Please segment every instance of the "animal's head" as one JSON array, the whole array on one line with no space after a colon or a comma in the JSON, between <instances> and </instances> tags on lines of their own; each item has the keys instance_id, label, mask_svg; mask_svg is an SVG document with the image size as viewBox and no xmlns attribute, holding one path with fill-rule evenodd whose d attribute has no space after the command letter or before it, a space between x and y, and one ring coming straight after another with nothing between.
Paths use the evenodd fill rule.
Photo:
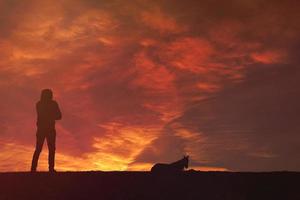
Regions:
<instances>
[{"instance_id":1,"label":"animal's head","mask_svg":"<svg viewBox=\"0 0 300 200\"><path fill-rule=\"evenodd\" d=\"M183 161L185 169L186 168L188 168L189 158L189 157L187 154L185 157L184 155Z\"/></svg>"}]
</instances>

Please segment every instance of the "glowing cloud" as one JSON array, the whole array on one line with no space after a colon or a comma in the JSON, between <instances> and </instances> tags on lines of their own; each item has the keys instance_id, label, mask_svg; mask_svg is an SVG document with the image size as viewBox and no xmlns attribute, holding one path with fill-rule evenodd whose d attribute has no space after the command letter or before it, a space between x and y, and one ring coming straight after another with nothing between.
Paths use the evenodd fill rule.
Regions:
<instances>
[{"instance_id":1,"label":"glowing cloud","mask_svg":"<svg viewBox=\"0 0 300 200\"><path fill-rule=\"evenodd\" d=\"M0 110L0 171L28 171L35 143L35 114L34 106L43 88L52 88L63 113L63 120L57 123L57 170L148 170L155 162L171 162L186 154L190 155L190 167L201 170L299 170L299 102L299 82L300 78L298 53L299 47L299 2L272 2L248 1L212 2L204 1L97 1L89 0L43 1L31 0L27 2L2 0L0 4ZM47 170L46 155L44 151L40 164L40 169Z\"/></svg>"}]
</instances>

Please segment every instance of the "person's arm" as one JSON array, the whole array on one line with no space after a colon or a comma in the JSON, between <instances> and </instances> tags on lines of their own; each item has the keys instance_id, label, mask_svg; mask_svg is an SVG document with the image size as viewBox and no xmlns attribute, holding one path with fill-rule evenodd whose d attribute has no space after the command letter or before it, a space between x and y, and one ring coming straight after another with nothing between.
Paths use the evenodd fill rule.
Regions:
<instances>
[{"instance_id":1,"label":"person's arm","mask_svg":"<svg viewBox=\"0 0 300 200\"><path fill-rule=\"evenodd\" d=\"M55 102L55 120L60 120L62 117L62 115L59 107L57 102Z\"/></svg>"},{"instance_id":2,"label":"person's arm","mask_svg":"<svg viewBox=\"0 0 300 200\"><path fill-rule=\"evenodd\" d=\"M36 104L36 110L37 116L39 116L41 111L40 110L40 106L38 101Z\"/></svg>"},{"instance_id":3,"label":"person's arm","mask_svg":"<svg viewBox=\"0 0 300 200\"><path fill-rule=\"evenodd\" d=\"M39 103L36 103L36 107L37 119L36 123L38 126L40 112L39 109Z\"/></svg>"}]
</instances>

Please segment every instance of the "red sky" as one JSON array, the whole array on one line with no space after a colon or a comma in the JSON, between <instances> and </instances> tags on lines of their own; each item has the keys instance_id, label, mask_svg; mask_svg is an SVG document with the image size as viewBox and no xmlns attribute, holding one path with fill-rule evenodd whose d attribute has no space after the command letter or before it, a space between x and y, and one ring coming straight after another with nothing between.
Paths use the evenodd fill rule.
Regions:
<instances>
[{"instance_id":1,"label":"red sky","mask_svg":"<svg viewBox=\"0 0 300 200\"><path fill-rule=\"evenodd\" d=\"M189 153L191 168L206 170L263 171L276 170L300 170L300 105L300 71L299 2L291 0L285 1L236 0L224 1L134 0L130 1L116 0L103 1L87 0L40 1L36 0L0 0L0 128L0 171L25 171L29 169L35 142L35 104L39 98L41 89L52 88L63 113L63 119L57 123L57 170L149 170L153 163L174 161ZM39 169L47 169L47 148L45 143Z\"/></svg>"}]
</instances>

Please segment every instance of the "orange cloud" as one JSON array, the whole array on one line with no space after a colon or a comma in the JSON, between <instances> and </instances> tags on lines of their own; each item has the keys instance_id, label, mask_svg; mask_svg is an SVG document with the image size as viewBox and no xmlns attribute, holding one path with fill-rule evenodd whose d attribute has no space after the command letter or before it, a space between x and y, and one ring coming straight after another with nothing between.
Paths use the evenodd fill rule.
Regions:
<instances>
[{"instance_id":1,"label":"orange cloud","mask_svg":"<svg viewBox=\"0 0 300 200\"><path fill-rule=\"evenodd\" d=\"M254 61L260 63L267 64L282 63L284 60L284 56L282 52L276 51L266 51L268 52L256 53L252 53L251 56Z\"/></svg>"},{"instance_id":2,"label":"orange cloud","mask_svg":"<svg viewBox=\"0 0 300 200\"><path fill-rule=\"evenodd\" d=\"M31 159L33 154L34 148L31 146L27 146L11 142L2 141L0 159L1 164L0 167L0 171L29 171L31 164ZM61 171L65 171L84 170L88 169L93 163L86 159L81 158L63 154L58 152L56 155L56 168ZM41 171L48 171L48 159L47 150L44 146L44 149L40 157L39 161L39 165L38 169Z\"/></svg>"},{"instance_id":3,"label":"orange cloud","mask_svg":"<svg viewBox=\"0 0 300 200\"><path fill-rule=\"evenodd\" d=\"M229 169L220 167L201 167L197 166L195 167L191 166L192 169L199 171L231 171Z\"/></svg>"},{"instance_id":4,"label":"orange cloud","mask_svg":"<svg viewBox=\"0 0 300 200\"><path fill-rule=\"evenodd\" d=\"M209 71L212 64L210 60L214 52L212 45L207 41L203 39L199 38L182 38L184 39L179 39L175 41L168 44L161 49L161 58L165 61L169 63L173 66L179 69L188 70L195 73L199 73Z\"/></svg>"},{"instance_id":5,"label":"orange cloud","mask_svg":"<svg viewBox=\"0 0 300 200\"><path fill-rule=\"evenodd\" d=\"M158 31L162 33L173 33L171 34L182 32L187 28L181 25L181 27L176 21L176 20L162 12L159 8L154 8L156 9L151 9L150 11L146 11L142 12L141 17L142 21L148 26L153 29Z\"/></svg>"},{"instance_id":6,"label":"orange cloud","mask_svg":"<svg viewBox=\"0 0 300 200\"><path fill-rule=\"evenodd\" d=\"M197 86L200 90L205 91L211 92L215 92L221 87L216 84L210 83L201 83L201 82L197 84Z\"/></svg>"},{"instance_id":7,"label":"orange cloud","mask_svg":"<svg viewBox=\"0 0 300 200\"><path fill-rule=\"evenodd\" d=\"M104 170L127 170L129 164L133 162L136 156L154 140L157 136L158 132L158 128L144 127L131 127L125 126L119 123L115 123L111 123L98 126L100 126L106 129L106 136L99 138L94 138L94 142L93 146L95 147L96 151L87 155L87 158L97 165L97 169Z\"/></svg>"},{"instance_id":8,"label":"orange cloud","mask_svg":"<svg viewBox=\"0 0 300 200\"><path fill-rule=\"evenodd\" d=\"M173 119L179 115L181 107L179 98L177 95L177 90L174 83L175 79L175 75L163 65L160 64L153 61L151 56L147 55L147 51L142 51L135 55L134 61L135 61L136 78L131 81L132 88L137 88L141 87L144 91L147 96L151 96L152 98L147 99L143 102L143 106L148 109L152 110L159 113L161 115L160 119L164 121L169 121Z\"/></svg>"},{"instance_id":9,"label":"orange cloud","mask_svg":"<svg viewBox=\"0 0 300 200\"><path fill-rule=\"evenodd\" d=\"M295 129L291 130L277 121L272 119L286 109L285 113L279 116L290 116L291 122L298 121L292 110L297 110L297 91L294 86L298 84L297 71L297 57L294 52L297 46L299 31L294 28L299 24L297 14L287 3L275 4L271 7L267 6L263 12L254 4L239 4L232 2L233 9L222 3L222 15L219 8L204 1L187 2L159 1L151 2L95 1L65 1L61 2L43 1L17 2L13 4L5 0L1 2L0 47L0 105L1 111L0 120L2 148L0 155L0 170L4 171L28 169L33 150L36 119L34 105L39 98L40 89L52 88L63 112L63 120L57 123L58 136L57 140L58 148L57 166L59 170L147 170L157 161L173 161L186 152L191 155L191 166L196 169L248 169L244 164L244 158L263 167L269 159L280 164L280 154L285 155L285 150L276 143L276 138L285 141L274 128L274 144L266 150L257 145L261 143L260 136L266 133L266 124L271 124L292 137L292 132L297 132L295 126L287 126ZM46 169L46 156L41 159L41 169ZM280 70L277 65L288 63L292 65ZM276 96L277 90L288 91L284 95ZM252 137L243 135L246 130L251 130ZM255 112L247 115L248 107ZM268 152L276 152L273 158ZM231 158L240 155L240 160ZM255 125L251 123L246 119L251 119ZM273 85L266 85L269 80ZM257 169L252 165L249 169ZM265 68L265 64L271 67Z\"/></svg>"}]
</instances>

